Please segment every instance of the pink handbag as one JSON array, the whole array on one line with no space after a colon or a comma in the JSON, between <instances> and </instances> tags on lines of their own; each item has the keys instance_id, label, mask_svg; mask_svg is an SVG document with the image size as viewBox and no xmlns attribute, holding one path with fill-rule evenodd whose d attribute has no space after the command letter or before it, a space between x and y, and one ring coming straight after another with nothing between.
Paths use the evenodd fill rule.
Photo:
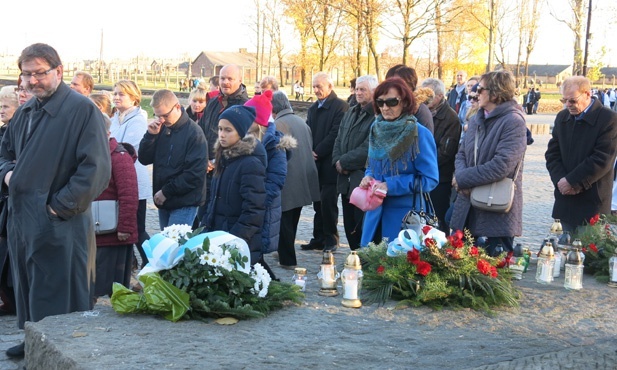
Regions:
<instances>
[{"instance_id":1,"label":"pink handbag","mask_svg":"<svg viewBox=\"0 0 617 370\"><path fill-rule=\"evenodd\" d=\"M356 187L352 192L350 199L350 203L354 205L363 211L368 211L373 210L377 208L382 205L383 200L387 193L380 189L376 189L376 187L380 182L376 180L371 180L368 188L364 189L365 188Z\"/></svg>"}]
</instances>

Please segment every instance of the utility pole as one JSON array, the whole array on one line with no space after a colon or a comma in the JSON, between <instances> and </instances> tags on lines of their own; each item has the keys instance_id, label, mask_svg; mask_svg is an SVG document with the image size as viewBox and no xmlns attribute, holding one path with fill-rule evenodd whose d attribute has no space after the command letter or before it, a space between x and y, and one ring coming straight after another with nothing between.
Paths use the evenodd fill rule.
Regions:
<instances>
[{"instance_id":1,"label":"utility pole","mask_svg":"<svg viewBox=\"0 0 617 370\"><path fill-rule=\"evenodd\" d=\"M98 68L98 82L99 84L102 83L101 67L102 63L103 49L103 29L101 29L101 33L100 50Z\"/></svg>"},{"instance_id":2,"label":"utility pole","mask_svg":"<svg viewBox=\"0 0 617 370\"><path fill-rule=\"evenodd\" d=\"M586 76L587 74L587 70L588 54L589 44L591 37L590 27L591 27L592 5L592 0L589 0L588 15L587 24L586 37L584 54L583 67L583 76L587 77Z\"/></svg>"}]
</instances>

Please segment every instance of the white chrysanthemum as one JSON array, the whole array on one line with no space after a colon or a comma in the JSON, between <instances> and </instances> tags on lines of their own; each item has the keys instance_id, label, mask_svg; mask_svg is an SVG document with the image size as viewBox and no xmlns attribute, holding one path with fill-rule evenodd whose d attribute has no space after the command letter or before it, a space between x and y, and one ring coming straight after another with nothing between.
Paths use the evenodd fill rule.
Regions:
<instances>
[{"instance_id":1,"label":"white chrysanthemum","mask_svg":"<svg viewBox=\"0 0 617 370\"><path fill-rule=\"evenodd\" d=\"M251 276L255 281L254 287L251 291L254 295L257 291L260 298L265 298L268 292L268 288L271 281L271 277L262 265L257 262L253 267L253 271L251 272Z\"/></svg>"},{"instance_id":2,"label":"white chrysanthemum","mask_svg":"<svg viewBox=\"0 0 617 370\"><path fill-rule=\"evenodd\" d=\"M188 233L192 232L191 226L184 224L180 225L175 224L165 227L161 233L164 236L178 242L182 239L185 239Z\"/></svg>"},{"instance_id":3,"label":"white chrysanthemum","mask_svg":"<svg viewBox=\"0 0 617 370\"><path fill-rule=\"evenodd\" d=\"M203 265L208 265L217 268L221 268L230 271L235 267L230 263L231 254L228 250L223 248L219 246L210 246L209 251L200 256L200 263Z\"/></svg>"}]
</instances>

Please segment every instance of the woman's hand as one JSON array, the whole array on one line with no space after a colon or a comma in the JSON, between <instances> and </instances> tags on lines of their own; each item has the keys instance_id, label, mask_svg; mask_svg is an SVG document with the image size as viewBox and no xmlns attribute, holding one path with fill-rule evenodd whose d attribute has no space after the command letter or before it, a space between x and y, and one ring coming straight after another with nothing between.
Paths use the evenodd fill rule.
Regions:
<instances>
[{"instance_id":1,"label":"woman's hand","mask_svg":"<svg viewBox=\"0 0 617 370\"><path fill-rule=\"evenodd\" d=\"M369 187L369 183L373 180L374 180L374 178L370 176L365 176L361 181L359 187L365 189L366 189Z\"/></svg>"},{"instance_id":2,"label":"woman's hand","mask_svg":"<svg viewBox=\"0 0 617 370\"><path fill-rule=\"evenodd\" d=\"M129 236L130 238L130 233L126 233L118 232L117 235L117 237L119 241L123 241L128 240Z\"/></svg>"},{"instance_id":3,"label":"woman's hand","mask_svg":"<svg viewBox=\"0 0 617 370\"><path fill-rule=\"evenodd\" d=\"M387 193L388 190L387 185L385 182L381 182L377 184L373 190L373 194L377 189L381 190L385 193Z\"/></svg>"}]
</instances>

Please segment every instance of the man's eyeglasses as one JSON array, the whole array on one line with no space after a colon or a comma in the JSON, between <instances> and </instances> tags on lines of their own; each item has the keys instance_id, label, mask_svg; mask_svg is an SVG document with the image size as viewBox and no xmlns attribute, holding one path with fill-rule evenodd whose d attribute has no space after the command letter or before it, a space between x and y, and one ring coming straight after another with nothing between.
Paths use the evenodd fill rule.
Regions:
<instances>
[{"instance_id":1,"label":"man's eyeglasses","mask_svg":"<svg viewBox=\"0 0 617 370\"><path fill-rule=\"evenodd\" d=\"M477 103L478 99L478 96L470 96L472 95L468 96L468 100L471 101L476 101Z\"/></svg>"},{"instance_id":2,"label":"man's eyeglasses","mask_svg":"<svg viewBox=\"0 0 617 370\"><path fill-rule=\"evenodd\" d=\"M384 100L382 99L376 99L375 101L378 107L380 107L380 108L384 106L384 104L389 107L394 107L398 105L400 101L400 98L394 97L396 98L389 98Z\"/></svg>"},{"instance_id":3,"label":"man's eyeglasses","mask_svg":"<svg viewBox=\"0 0 617 370\"><path fill-rule=\"evenodd\" d=\"M568 103L572 105L577 103L579 99L583 94L581 93L579 96L573 99L569 99L561 98L559 101L563 104L564 104Z\"/></svg>"},{"instance_id":4,"label":"man's eyeglasses","mask_svg":"<svg viewBox=\"0 0 617 370\"><path fill-rule=\"evenodd\" d=\"M479 95L484 91L490 91L490 89L480 86L478 86L477 89L477 94Z\"/></svg>"},{"instance_id":5,"label":"man's eyeglasses","mask_svg":"<svg viewBox=\"0 0 617 370\"><path fill-rule=\"evenodd\" d=\"M174 105L170 111L166 114L160 115L156 115L155 113L155 117L166 120L168 119L170 115L176 107L178 105Z\"/></svg>"},{"instance_id":6,"label":"man's eyeglasses","mask_svg":"<svg viewBox=\"0 0 617 370\"><path fill-rule=\"evenodd\" d=\"M58 67L53 67L43 72L32 73L26 72L22 72L20 75L21 79L29 81L33 76L36 80L40 80L39 81L49 74L51 72L57 68Z\"/></svg>"}]
</instances>

